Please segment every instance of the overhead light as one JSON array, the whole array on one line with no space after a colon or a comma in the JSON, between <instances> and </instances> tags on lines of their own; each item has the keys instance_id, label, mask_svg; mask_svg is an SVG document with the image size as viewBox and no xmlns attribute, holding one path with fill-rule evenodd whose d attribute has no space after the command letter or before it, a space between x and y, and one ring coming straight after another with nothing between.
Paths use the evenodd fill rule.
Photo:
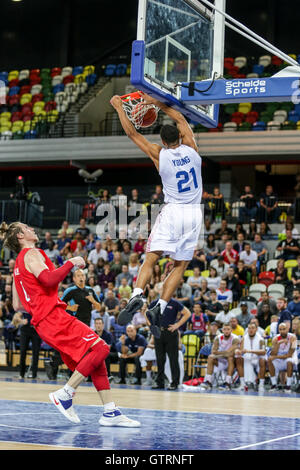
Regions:
<instances>
[{"instance_id":1,"label":"overhead light","mask_svg":"<svg viewBox=\"0 0 300 470\"><path fill-rule=\"evenodd\" d=\"M21 2L23 0L11 0L14 2Z\"/></svg>"}]
</instances>

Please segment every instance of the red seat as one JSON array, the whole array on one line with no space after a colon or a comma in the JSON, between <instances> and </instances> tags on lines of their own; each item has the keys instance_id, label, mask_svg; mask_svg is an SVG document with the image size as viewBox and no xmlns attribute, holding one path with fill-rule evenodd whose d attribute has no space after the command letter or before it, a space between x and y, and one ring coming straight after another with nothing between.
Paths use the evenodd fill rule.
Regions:
<instances>
[{"instance_id":1,"label":"red seat","mask_svg":"<svg viewBox=\"0 0 300 470\"><path fill-rule=\"evenodd\" d=\"M20 94L21 97L24 94L30 93L31 91L31 86L29 85L25 85L21 87L20 91L19 95Z\"/></svg>"},{"instance_id":2,"label":"red seat","mask_svg":"<svg viewBox=\"0 0 300 470\"><path fill-rule=\"evenodd\" d=\"M8 84L9 88L16 87L14 86L19 86L19 79L14 79L8 82L10 83Z\"/></svg>"},{"instance_id":3,"label":"red seat","mask_svg":"<svg viewBox=\"0 0 300 470\"><path fill-rule=\"evenodd\" d=\"M33 112L29 112L24 115L23 116L22 120L24 121L22 122L30 121L34 118L34 114Z\"/></svg>"},{"instance_id":4,"label":"red seat","mask_svg":"<svg viewBox=\"0 0 300 470\"><path fill-rule=\"evenodd\" d=\"M252 124L258 121L259 115L259 113L255 111L251 111L246 114L246 116L245 121L250 123Z\"/></svg>"},{"instance_id":5,"label":"red seat","mask_svg":"<svg viewBox=\"0 0 300 470\"><path fill-rule=\"evenodd\" d=\"M32 102L28 102L30 103L25 103L22 107L22 114L23 116L28 113L31 113L32 109Z\"/></svg>"},{"instance_id":6,"label":"red seat","mask_svg":"<svg viewBox=\"0 0 300 470\"><path fill-rule=\"evenodd\" d=\"M275 273L270 271L266 271L266 272L259 273L258 280L258 282L263 284L267 286L267 287L275 282Z\"/></svg>"},{"instance_id":7,"label":"red seat","mask_svg":"<svg viewBox=\"0 0 300 470\"><path fill-rule=\"evenodd\" d=\"M11 96L7 96L7 104L9 104L9 106L12 106L16 104L19 104L20 96L18 95L15 95Z\"/></svg>"},{"instance_id":8,"label":"red seat","mask_svg":"<svg viewBox=\"0 0 300 470\"><path fill-rule=\"evenodd\" d=\"M73 83L74 81L74 76L72 75L68 75L64 77L63 80L64 85L68 84L69 83Z\"/></svg>"},{"instance_id":9,"label":"red seat","mask_svg":"<svg viewBox=\"0 0 300 470\"><path fill-rule=\"evenodd\" d=\"M19 121L22 120L22 113L17 111L13 113L11 117L11 122Z\"/></svg>"},{"instance_id":10,"label":"red seat","mask_svg":"<svg viewBox=\"0 0 300 470\"><path fill-rule=\"evenodd\" d=\"M283 60L276 56L272 56L272 64L276 66L278 66L282 65L283 61Z\"/></svg>"},{"instance_id":11,"label":"red seat","mask_svg":"<svg viewBox=\"0 0 300 470\"><path fill-rule=\"evenodd\" d=\"M39 76L40 74L40 69L32 69L30 72L30 79L31 77L32 76Z\"/></svg>"},{"instance_id":12,"label":"red seat","mask_svg":"<svg viewBox=\"0 0 300 470\"><path fill-rule=\"evenodd\" d=\"M234 58L225 58L224 61L224 68L227 69L231 68L234 64Z\"/></svg>"},{"instance_id":13,"label":"red seat","mask_svg":"<svg viewBox=\"0 0 300 470\"><path fill-rule=\"evenodd\" d=\"M60 67L55 67L51 69L51 76L52 78L57 75L60 75L62 70Z\"/></svg>"},{"instance_id":14,"label":"red seat","mask_svg":"<svg viewBox=\"0 0 300 470\"><path fill-rule=\"evenodd\" d=\"M234 112L231 116L231 122L236 122L237 124L241 124L244 120L244 114L240 112Z\"/></svg>"},{"instance_id":15,"label":"red seat","mask_svg":"<svg viewBox=\"0 0 300 470\"><path fill-rule=\"evenodd\" d=\"M31 88L33 86L41 83L41 78L39 76L35 76L31 78L30 79Z\"/></svg>"},{"instance_id":16,"label":"red seat","mask_svg":"<svg viewBox=\"0 0 300 470\"><path fill-rule=\"evenodd\" d=\"M33 104L39 101L43 101L43 93L38 93L34 95L33 94L32 100L32 104Z\"/></svg>"},{"instance_id":17,"label":"red seat","mask_svg":"<svg viewBox=\"0 0 300 470\"><path fill-rule=\"evenodd\" d=\"M44 109L46 112L56 109L57 103L54 101L48 101L45 106Z\"/></svg>"}]
</instances>

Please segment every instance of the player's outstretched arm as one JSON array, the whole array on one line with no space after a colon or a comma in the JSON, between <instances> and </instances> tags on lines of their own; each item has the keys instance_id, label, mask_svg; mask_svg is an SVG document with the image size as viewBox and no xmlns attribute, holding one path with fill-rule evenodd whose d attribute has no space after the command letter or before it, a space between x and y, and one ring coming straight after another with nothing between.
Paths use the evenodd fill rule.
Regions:
<instances>
[{"instance_id":1,"label":"player's outstretched arm","mask_svg":"<svg viewBox=\"0 0 300 470\"><path fill-rule=\"evenodd\" d=\"M154 163L157 169L159 165L159 153L161 149L160 145L150 143L144 136L137 131L133 124L129 120L123 107L122 101L119 95L114 95L110 101L111 105L114 107L117 112L122 126L127 136L148 156L149 156Z\"/></svg>"},{"instance_id":2,"label":"player's outstretched arm","mask_svg":"<svg viewBox=\"0 0 300 470\"><path fill-rule=\"evenodd\" d=\"M195 140L193 131L188 123L182 113L171 107L150 96L145 93L141 92L143 98L147 104L152 104L158 107L162 111L166 114L175 122L180 133L183 144L191 147L198 152L198 148Z\"/></svg>"}]
</instances>

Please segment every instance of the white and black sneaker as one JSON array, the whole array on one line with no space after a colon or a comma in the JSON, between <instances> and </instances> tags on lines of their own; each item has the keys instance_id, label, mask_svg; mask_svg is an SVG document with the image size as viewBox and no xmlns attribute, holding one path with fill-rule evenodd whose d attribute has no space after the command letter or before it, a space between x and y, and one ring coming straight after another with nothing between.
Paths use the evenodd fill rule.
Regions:
<instances>
[{"instance_id":1,"label":"white and black sneaker","mask_svg":"<svg viewBox=\"0 0 300 470\"><path fill-rule=\"evenodd\" d=\"M154 337L156 338L160 338L161 334L160 323L162 315L161 312L161 308L159 303L157 303L154 307L148 310L147 309L146 315L151 325L150 326L150 330Z\"/></svg>"},{"instance_id":2,"label":"white and black sneaker","mask_svg":"<svg viewBox=\"0 0 300 470\"><path fill-rule=\"evenodd\" d=\"M199 390L212 390L212 384L208 381L206 381L202 383L199 388L201 389Z\"/></svg>"},{"instance_id":3,"label":"white and black sneaker","mask_svg":"<svg viewBox=\"0 0 300 470\"><path fill-rule=\"evenodd\" d=\"M119 325L124 326L131 322L132 319L134 314L143 306L144 302L142 297L142 293L137 295L131 298L126 306L120 313L117 321Z\"/></svg>"}]
</instances>

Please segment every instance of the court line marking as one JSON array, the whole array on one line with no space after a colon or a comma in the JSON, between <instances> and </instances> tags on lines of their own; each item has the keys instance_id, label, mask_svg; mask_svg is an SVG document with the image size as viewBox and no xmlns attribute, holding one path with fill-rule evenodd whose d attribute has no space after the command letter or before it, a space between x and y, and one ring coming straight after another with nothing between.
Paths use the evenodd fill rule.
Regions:
<instances>
[{"instance_id":1,"label":"court line marking","mask_svg":"<svg viewBox=\"0 0 300 470\"><path fill-rule=\"evenodd\" d=\"M286 439L292 438L298 436L300 436L300 433L296 433L296 434L286 436L269 440L265 441L263 441L253 444L248 445L235 448L229 449L230 450L239 450L246 449L252 447L269 443Z\"/></svg>"},{"instance_id":2,"label":"court line marking","mask_svg":"<svg viewBox=\"0 0 300 470\"><path fill-rule=\"evenodd\" d=\"M1 444L14 444L18 445L22 444L26 446L35 446L57 448L67 449L74 450L97 450L99 449L84 447L76 447L68 445L64 446L63 445L49 444L44 444L28 442L20 441L12 441L0 440L0 446L1 448Z\"/></svg>"}]
</instances>

